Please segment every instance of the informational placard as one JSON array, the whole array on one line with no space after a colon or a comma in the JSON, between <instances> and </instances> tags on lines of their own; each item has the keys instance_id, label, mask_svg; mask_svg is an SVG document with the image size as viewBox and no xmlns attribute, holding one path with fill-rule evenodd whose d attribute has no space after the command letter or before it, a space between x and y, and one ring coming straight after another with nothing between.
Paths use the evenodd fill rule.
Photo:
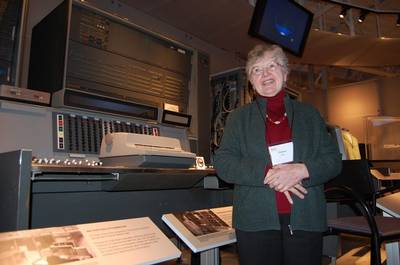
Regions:
<instances>
[{"instance_id":1,"label":"informational placard","mask_svg":"<svg viewBox=\"0 0 400 265\"><path fill-rule=\"evenodd\" d=\"M179 237L192 251L196 253L215 248L221 246L236 242L236 238L235 231L232 227L232 206L224 207L181 212L166 214L162 215L162 219Z\"/></svg>"},{"instance_id":2,"label":"informational placard","mask_svg":"<svg viewBox=\"0 0 400 265\"><path fill-rule=\"evenodd\" d=\"M0 233L0 265L23 265L27 264L38 265L69 264L78 265L105 265L114 264L123 265L146 264L154 264L180 257L181 253L175 246L147 216L142 218L128 219L113 221L47 228Z\"/></svg>"}]
</instances>

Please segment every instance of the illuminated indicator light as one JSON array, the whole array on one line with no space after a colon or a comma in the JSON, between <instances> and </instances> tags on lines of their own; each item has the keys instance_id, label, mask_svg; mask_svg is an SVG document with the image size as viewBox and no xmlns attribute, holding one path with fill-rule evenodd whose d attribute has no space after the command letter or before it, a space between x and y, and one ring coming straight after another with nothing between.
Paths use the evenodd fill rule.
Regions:
<instances>
[{"instance_id":1,"label":"illuminated indicator light","mask_svg":"<svg viewBox=\"0 0 400 265\"><path fill-rule=\"evenodd\" d=\"M292 35L293 32L288 28L278 24L275 25L275 26L280 35L285 36L285 37L288 36Z\"/></svg>"}]
</instances>

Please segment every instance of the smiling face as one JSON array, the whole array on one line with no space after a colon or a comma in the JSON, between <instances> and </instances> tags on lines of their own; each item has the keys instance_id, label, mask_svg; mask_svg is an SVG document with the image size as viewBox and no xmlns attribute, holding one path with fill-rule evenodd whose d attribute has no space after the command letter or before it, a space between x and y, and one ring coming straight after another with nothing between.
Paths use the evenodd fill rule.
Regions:
<instances>
[{"instance_id":1,"label":"smiling face","mask_svg":"<svg viewBox=\"0 0 400 265\"><path fill-rule=\"evenodd\" d=\"M262 96L269 97L274 96L279 93L282 89L287 77L287 72L277 58L276 54L273 50L269 50L264 52L262 56L257 59L249 68L248 76L251 83L258 94Z\"/></svg>"}]
</instances>

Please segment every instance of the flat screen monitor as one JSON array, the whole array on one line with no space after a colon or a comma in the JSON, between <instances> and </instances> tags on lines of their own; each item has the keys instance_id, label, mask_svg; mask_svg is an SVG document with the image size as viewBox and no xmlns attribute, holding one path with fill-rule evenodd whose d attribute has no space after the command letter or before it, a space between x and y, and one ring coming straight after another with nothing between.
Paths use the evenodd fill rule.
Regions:
<instances>
[{"instance_id":1,"label":"flat screen monitor","mask_svg":"<svg viewBox=\"0 0 400 265\"><path fill-rule=\"evenodd\" d=\"M302 56L304 48L312 22L313 14L302 6L295 2L290 0L258 0L255 7L249 31L250 35L269 42L277 44L289 52L297 56Z\"/></svg>"}]
</instances>

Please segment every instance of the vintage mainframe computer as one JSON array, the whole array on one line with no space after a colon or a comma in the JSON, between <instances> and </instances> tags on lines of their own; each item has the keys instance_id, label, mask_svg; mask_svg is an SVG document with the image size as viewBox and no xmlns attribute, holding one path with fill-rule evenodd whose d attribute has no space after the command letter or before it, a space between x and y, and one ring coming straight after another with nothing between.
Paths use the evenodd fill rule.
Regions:
<instances>
[{"instance_id":1,"label":"vintage mainframe computer","mask_svg":"<svg viewBox=\"0 0 400 265\"><path fill-rule=\"evenodd\" d=\"M28 85L31 90L52 93L51 106L42 106L5 100L0 100L0 122L8 126L0 126L0 133L5 140L1 146L0 163L2 170L0 192L0 207L4 216L0 225L0 231L53 226L147 216L167 232L161 220L161 215L168 212L208 208L230 205L232 201L231 189L207 190L203 188L202 178L216 173L213 168L197 169L193 166L197 151L190 148L188 132L192 116L188 114L189 83L193 70L192 57L195 52L180 44L145 31L122 18L91 4L98 1L76 1L64 0L33 28ZM123 136L129 144L125 145L124 153L107 152L107 148L112 148L112 142L121 141ZM179 107L179 113L162 109L165 102ZM208 64L201 60L202 70L198 67L197 72L207 73ZM115 156L125 157L132 155L122 164L116 163ZM105 146L101 157L102 141Z\"/></svg>"}]
</instances>

